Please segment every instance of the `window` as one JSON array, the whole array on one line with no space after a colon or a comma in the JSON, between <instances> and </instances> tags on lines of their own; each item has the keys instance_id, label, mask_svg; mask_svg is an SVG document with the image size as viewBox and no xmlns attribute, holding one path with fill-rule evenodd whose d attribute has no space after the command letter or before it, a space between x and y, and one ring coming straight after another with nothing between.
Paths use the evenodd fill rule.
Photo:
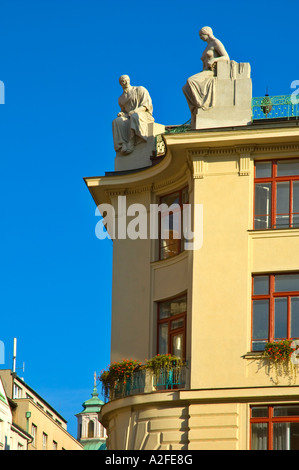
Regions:
<instances>
[{"instance_id":1,"label":"window","mask_svg":"<svg viewBox=\"0 0 299 470\"><path fill-rule=\"evenodd\" d=\"M2 419L0 417L0 446L1 448L4 444L4 423Z\"/></svg>"},{"instance_id":2,"label":"window","mask_svg":"<svg viewBox=\"0 0 299 470\"><path fill-rule=\"evenodd\" d=\"M264 229L295 228L299 228L299 160L286 160L276 161L256 162L255 169L255 192L254 215L254 229Z\"/></svg>"},{"instance_id":3,"label":"window","mask_svg":"<svg viewBox=\"0 0 299 470\"><path fill-rule=\"evenodd\" d=\"M94 421L90 420L88 424L88 438L93 438L94 436Z\"/></svg>"},{"instance_id":4,"label":"window","mask_svg":"<svg viewBox=\"0 0 299 470\"><path fill-rule=\"evenodd\" d=\"M299 339L299 273L291 273L293 274L259 275L253 276L252 316L252 351L259 351L263 350L267 342L284 339Z\"/></svg>"},{"instance_id":5,"label":"window","mask_svg":"<svg viewBox=\"0 0 299 470\"><path fill-rule=\"evenodd\" d=\"M56 441L53 440L53 450L58 450L58 446Z\"/></svg>"},{"instance_id":6,"label":"window","mask_svg":"<svg viewBox=\"0 0 299 470\"><path fill-rule=\"evenodd\" d=\"M165 354L169 353L185 360L186 354L186 325L187 303L187 297L185 295L174 299L158 303L158 345L157 349L159 354Z\"/></svg>"},{"instance_id":7,"label":"window","mask_svg":"<svg viewBox=\"0 0 299 470\"><path fill-rule=\"evenodd\" d=\"M281 406L278 405L268 406L255 406L251 408L251 450L299 450L299 404L295 405Z\"/></svg>"},{"instance_id":8,"label":"window","mask_svg":"<svg viewBox=\"0 0 299 470\"><path fill-rule=\"evenodd\" d=\"M42 448L43 450L47 450L47 438L48 438L47 434L43 433L42 438Z\"/></svg>"},{"instance_id":9,"label":"window","mask_svg":"<svg viewBox=\"0 0 299 470\"><path fill-rule=\"evenodd\" d=\"M32 423L31 428L32 444L32 446L36 447L36 441L37 427L36 425Z\"/></svg>"},{"instance_id":10,"label":"window","mask_svg":"<svg viewBox=\"0 0 299 470\"><path fill-rule=\"evenodd\" d=\"M160 198L160 252L159 256L161 260L174 256L180 253L184 250L183 227L183 216L182 214L183 204L187 204L189 200L188 188L184 188L184 189Z\"/></svg>"},{"instance_id":11,"label":"window","mask_svg":"<svg viewBox=\"0 0 299 470\"><path fill-rule=\"evenodd\" d=\"M18 399L22 397L22 388L15 384L14 383L13 390L13 397L14 399Z\"/></svg>"}]
</instances>

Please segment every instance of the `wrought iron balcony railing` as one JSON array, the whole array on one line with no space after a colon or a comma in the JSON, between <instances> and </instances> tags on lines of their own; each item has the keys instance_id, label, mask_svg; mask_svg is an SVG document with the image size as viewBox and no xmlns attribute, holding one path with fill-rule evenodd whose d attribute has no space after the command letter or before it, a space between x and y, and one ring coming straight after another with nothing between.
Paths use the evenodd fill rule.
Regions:
<instances>
[{"instance_id":1,"label":"wrought iron balcony railing","mask_svg":"<svg viewBox=\"0 0 299 470\"><path fill-rule=\"evenodd\" d=\"M124 382L118 382L113 390L110 390L110 394L109 401L119 398L122 398L133 395L158 391L178 389L184 389L186 386L186 366L182 367L175 367L169 370L167 369L161 369L158 374L153 374L150 370L142 369L133 373L131 378Z\"/></svg>"},{"instance_id":2,"label":"wrought iron balcony railing","mask_svg":"<svg viewBox=\"0 0 299 470\"><path fill-rule=\"evenodd\" d=\"M252 122L259 120L270 119L299 119L299 97L293 94L291 95L270 96L256 97L252 98ZM192 131L191 124L191 119L181 125L171 126L166 126L165 134L177 134ZM162 147L162 135L157 138L157 143ZM158 153L162 154L161 148L157 146ZM164 146L162 150L166 150Z\"/></svg>"},{"instance_id":3,"label":"wrought iron balcony railing","mask_svg":"<svg viewBox=\"0 0 299 470\"><path fill-rule=\"evenodd\" d=\"M172 389L185 388L186 378L186 367L179 367L168 370L169 369L161 369L158 374L154 374L153 379L153 384L156 390L165 390Z\"/></svg>"},{"instance_id":4,"label":"wrought iron balcony railing","mask_svg":"<svg viewBox=\"0 0 299 470\"><path fill-rule=\"evenodd\" d=\"M296 95L293 94L291 95L270 96L258 97L252 98L252 120L271 119L299 119L299 100Z\"/></svg>"}]
</instances>

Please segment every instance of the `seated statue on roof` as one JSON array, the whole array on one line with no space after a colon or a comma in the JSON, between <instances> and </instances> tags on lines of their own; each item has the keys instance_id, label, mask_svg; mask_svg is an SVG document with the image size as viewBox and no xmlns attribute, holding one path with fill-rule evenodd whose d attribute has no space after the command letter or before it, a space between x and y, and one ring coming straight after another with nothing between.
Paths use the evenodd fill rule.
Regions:
<instances>
[{"instance_id":1,"label":"seated statue on roof","mask_svg":"<svg viewBox=\"0 0 299 470\"><path fill-rule=\"evenodd\" d=\"M183 88L183 92L187 100L191 113L194 114L199 108L206 110L215 105L215 67L217 63L222 60L228 61L229 57L224 46L219 40L214 37L212 29L209 27L204 27L198 32L201 39L207 42L207 46L202 55L201 59L203 63L203 71L188 78L187 82Z\"/></svg>"},{"instance_id":2,"label":"seated statue on roof","mask_svg":"<svg viewBox=\"0 0 299 470\"><path fill-rule=\"evenodd\" d=\"M148 137L149 128L148 124L154 122L154 119L152 115L153 110L152 101L148 91L143 86L130 86L130 79L127 75L123 75L119 78L119 82L123 89L123 93L120 97L118 101L121 110L118 114L118 116L112 123L114 145L115 151L125 155L132 153L136 145L142 142L146 142Z\"/></svg>"},{"instance_id":3,"label":"seated statue on roof","mask_svg":"<svg viewBox=\"0 0 299 470\"><path fill-rule=\"evenodd\" d=\"M252 87L250 75L250 63L238 63L230 58L223 44L213 34L211 27L203 27L199 33L200 38L208 43L202 55L203 69L202 71L188 78L186 83L183 88L183 92L186 98L191 114L191 128L196 129L205 129L210 128L247 125L251 125L251 109Z\"/></svg>"}]
</instances>

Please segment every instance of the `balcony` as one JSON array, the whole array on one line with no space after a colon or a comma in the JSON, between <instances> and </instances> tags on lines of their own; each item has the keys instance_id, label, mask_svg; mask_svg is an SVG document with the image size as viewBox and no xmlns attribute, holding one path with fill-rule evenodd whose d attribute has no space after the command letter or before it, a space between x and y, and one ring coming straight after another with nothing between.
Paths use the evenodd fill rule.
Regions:
<instances>
[{"instance_id":1,"label":"balcony","mask_svg":"<svg viewBox=\"0 0 299 470\"><path fill-rule=\"evenodd\" d=\"M287 120L299 120L299 99L295 94L289 95L268 96L267 94L262 97L253 97L251 105L252 111L252 122L264 120L280 119ZM167 126L165 128L165 134L178 134L190 131L195 132L191 127L191 119L181 125ZM163 147L162 135L158 135L156 138L156 145L157 155L162 155L165 150L165 143Z\"/></svg>"},{"instance_id":2,"label":"balcony","mask_svg":"<svg viewBox=\"0 0 299 470\"><path fill-rule=\"evenodd\" d=\"M158 391L162 391L184 389L186 388L186 372L187 366L181 367L174 367L171 369L160 369L158 373L154 373L148 369L141 369L134 372L130 378L123 382L118 381L112 390L110 388L108 402L116 399L134 395L150 393Z\"/></svg>"},{"instance_id":3,"label":"balcony","mask_svg":"<svg viewBox=\"0 0 299 470\"><path fill-rule=\"evenodd\" d=\"M267 119L287 119L287 120L299 118L299 101L296 95L291 95L269 96L267 94L263 97L258 97L252 98L252 121Z\"/></svg>"}]
</instances>

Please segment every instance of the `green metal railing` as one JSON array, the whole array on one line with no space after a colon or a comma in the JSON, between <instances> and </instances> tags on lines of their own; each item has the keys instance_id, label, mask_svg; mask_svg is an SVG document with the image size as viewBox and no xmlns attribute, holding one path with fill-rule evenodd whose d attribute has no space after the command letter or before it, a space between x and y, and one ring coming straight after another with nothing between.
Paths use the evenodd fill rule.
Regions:
<instances>
[{"instance_id":1,"label":"green metal railing","mask_svg":"<svg viewBox=\"0 0 299 470\"><path fill-rule=\"evenodd\" d=\"M290 95L286 95L272 96L266 95L262 97L256 97L252 98L252 121L264 119L299 119L299 98L294 94ZM172 126L165 127L165 134L176 134L191 131L191 120L189 120L182 125Z\"/></svg>"},{"instance_id":2,"label":"green metal railing","mask_svg":"<svg viewBox=\"0 0 299 470\"><path fill-rule=\"evenodd\" d=\"M175 367L171 369L161 369L158 373L154 375L153 379L153 383L157 390L165 390L177 388L185 388L186 376L185 378L186 367Z\"/></svg>"},{"instance_id":3,"label":"green metal railing","mask_svg":"<svg viewBox=\"0 0 299 470\"><path fill-rule=\"evenodd\" d=\"M119 398L122 398L133 395L158 391L176 389L184 389L186 382L186 366L181 367L174 367L170 369L162 369L156 374L144 369L134 372L132 376L124 382L119 382L115 385L114 389L110 391L109 401Z\"/></svg>"},{"instance_id":4,"label":"green metal railing","mask_svg":"<svg viewBox=\"0 0 299 470\"><path fill-rule=\"evenodd\" d=\"M266 94L264 97L253 97L251 106L252 110L252 122L272 119L295 120L299 119L299 94L297 99L296 94L288 95L270 96ZM164 135L177 134L185 133L189 131L195 132L191 127L191 119L181 125L167 126L166 125ZM156 136L156 156L163 156L166 152L165 142L163 138L163 134Z\"/></svg>"},{"instance_id":5,"label":"green metal railing","mask_svg":"<svg viewBox=\"0 0 299 470\"><path fill-rule=\"evenodd\" d=\"M292 94L293 95L289 95L271 96L266 95L263 97L256 97L252 98L252 120L271 119L299 119L299 100L296 95Z\"/></svg>"},{"instance_id":6,"label":"green metal railing","mask_svg":"<svg viewBox=\"0 0 299 470\"><path fill-rule=\"evenodd\" d=\"M145 388L146 374L146 370L140 370L133 373L132 377L126 380L126 382L118 382L113 391L110 399L122 398L124 397L141 393L144 393Z\"/></svg>"}]
</instances>

